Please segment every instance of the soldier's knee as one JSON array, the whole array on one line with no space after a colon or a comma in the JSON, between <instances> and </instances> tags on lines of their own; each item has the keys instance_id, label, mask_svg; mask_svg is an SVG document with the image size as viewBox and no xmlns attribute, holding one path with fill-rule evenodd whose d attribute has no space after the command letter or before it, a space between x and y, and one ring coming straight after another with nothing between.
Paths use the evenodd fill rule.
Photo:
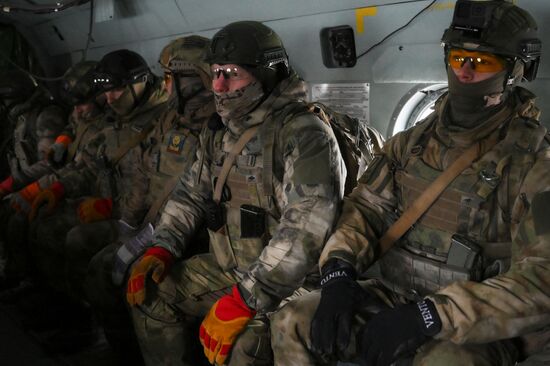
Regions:
<instances>
[{"instance_id":1,"label":"soldier's knee","mask_svg":"<svg viewBox=\"0 0 550 366\"><path fill-rule=\"evenodd\" d=\"M277 343L281 342L283 343L291 339L307 339L309 334L311 320L319 301L319 297L317 293L312 293L300 297L290 302L274 313L271 317L271 333L272 337Z\"/></svg>"},{"instance_id":2,"label":"soldier's knee","mask_svg":"<svg viewBox=\"0 0 550 366\"><path fill-rule=\"evenodd\" d=\"M511 366L515 364L515 358L512 353L504 349L497 344L463 345L459 345L446 341L432 341L422 347L414 358L413 366L436 366L440 365L451 366Z\"/></svg>"}]
</instances>

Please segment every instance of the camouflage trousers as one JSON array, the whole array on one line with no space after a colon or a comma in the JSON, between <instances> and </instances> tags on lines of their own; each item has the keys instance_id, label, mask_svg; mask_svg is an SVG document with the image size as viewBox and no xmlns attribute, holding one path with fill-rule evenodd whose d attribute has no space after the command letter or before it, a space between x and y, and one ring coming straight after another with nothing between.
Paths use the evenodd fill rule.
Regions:
<instances>
[{"instance_id":1,"label":"camouflage trousers","mask_svg":"<svg viewBox=\"0 0 550 366\"><path fill-rule=\"evenodd\" d=\"M27 241L28 223L26 214L17 212L11 208L11 204L9 199L0 201L0 255L5 264L3 275L10 278L22 278L28 276L30 272L31 266L28 256L28 245Z\"/></svg>"},{"instance_id":2,"label":"camouflage trousers","mask_svg":"<svg viewBox=\"0 0 550 366\"><path fill-rule=\"evenodd\" d=\"M314 291L299 298L287 304L272 316L272 337L271 342L276 366L293 366L336 365L336 361L329 363L323 363L311 353L310 326L314 314L320 300L320 291ZM481 366L502 366L515 365L518 355L516 348L508 341L485 344L467 345L457 345L450 342L433 340L419 348L411 363L415 366L466 366L470 365ZM366 309L361 309L358 314L352 328L352 333L349 346L340 361L358 363L358 356L359 352L357 342L358 336L371 315ZM359 282L365 290L381 299L385 304L392 305L403 303L407 300L388 290L378 280L368 280Z\"/></svg>"},{"instance_id":3,"label":"camouflage trousers","mask_svg":"<svg viewBox=\"0 0 550 366\"><path fill-rule=\"evenodd\" d=\"M106 246L93 256L89 264L85 281L85 294L87 299L103 328L106 338L115 354L120 364L126 364L139 365L143 363L125 298L125 287L117 286L112 282L112 274L115 255L122 242L116 242Z\"/></svg>"},{"instance_id":4,"label":"camouflage trousers","mask_svg":"<svg viewBox=\"0 0 550 366\"><path fill-rule=\"evenodd\" d=\"M145 361L147 365L183 365L194 366L205 364L206 359L203 355L202 347L199 342L199 329L200 323L211 307L222 296L231 292L231 288L239 279L237 274L223 271L218 265L213 255L208 253L197 255L187 260L175 264L170 273L161 284L157 285L148 280L146 300L143 305L132 308L134 325ZM272 354L270 344L270 333L269 320L264 316L258 316L251 321L245 330L238 338L234 345L227 364L234 366L259 365L272 365Z\"/></svg>"},{"instance_id":5,"label":"camouflage trousers","mask_svg":"<svg viewBox=\"0 0 550 366\"><path fill-rule=\"evenodd\" d=\"M50 285L56 289L76 298L80 299L84 297L84 285L89 263L93 256L110 243L116 240L118 233L117 220L108 220L85 224L80 223L76 213L77 202L67 202L57 209L53 215L42 215L33 223L30 233L30 247L33 258L40 276Z\"/></svg>"}]
</instances>

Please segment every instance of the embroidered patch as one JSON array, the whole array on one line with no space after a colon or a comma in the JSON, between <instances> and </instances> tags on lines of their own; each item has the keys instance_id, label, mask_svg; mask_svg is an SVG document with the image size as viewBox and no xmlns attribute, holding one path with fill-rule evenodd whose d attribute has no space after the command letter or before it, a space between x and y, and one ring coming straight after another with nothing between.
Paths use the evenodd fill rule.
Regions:
<instances>
[{"instance_id":1,"label":"embroidered patch","mask_svg":"<svg viewBox=\"0 0 550 366\"><path fill-rule=\"evenodd\" d=\"M182 152L185 140L185 136L180 134L172 134L168 142L167 151L172 153L179 154Z\"/></svg>"}]
</instances>

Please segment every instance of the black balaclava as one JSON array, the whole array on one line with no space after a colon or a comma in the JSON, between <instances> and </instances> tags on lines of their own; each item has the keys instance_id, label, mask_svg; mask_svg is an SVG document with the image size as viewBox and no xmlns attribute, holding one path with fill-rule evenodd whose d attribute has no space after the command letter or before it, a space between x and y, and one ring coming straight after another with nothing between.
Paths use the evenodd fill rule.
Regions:
<instances>
[{"instance_id":1,"label":"black balaclava","mask_svg":"<svg viewBox=\"0 0 550 366\"><path fill-rule=\"evenodd\" d=\"M447 68L449 91L449 114L450 124L462 128L469 129L478 126L485 119L503 107L513 88L522 78L524 68L522 61L517 61L513 64L512 71L508 68L499 72L490 78L476 83L464 83L460 82L450 66Z\"/></svg>"}]
</instances>

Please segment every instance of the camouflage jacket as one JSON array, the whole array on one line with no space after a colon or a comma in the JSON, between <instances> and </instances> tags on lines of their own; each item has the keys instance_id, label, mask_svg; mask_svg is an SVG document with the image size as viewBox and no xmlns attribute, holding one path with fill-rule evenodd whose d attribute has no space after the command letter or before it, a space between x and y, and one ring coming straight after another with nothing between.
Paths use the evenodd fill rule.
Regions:
<instances>
[{"instance_id":1,"label":"camouflage jacket","mask_svg":"<svg viewBox=\"0 0 550 366\"><path fill-rule=\"evenodd\" d=\"M177 97L172 98L153 129L145 139L128 153L128 157L123 159L122 164L126 160L136 163L132 180L122 196L134 197L141 205L128 206L121 213L121 219L133 226L139 226L150 208L159 200L164 201L178 182L178 177L190 168L195 159L201 130L215 112L215 108L211 91L204 90L186 101L183 115L178 115L177 110Z\"/></svg>"},{"instance_id":2,"label":"camouflage jacket","mask_svg":"<svg viewBox=\"0 0 550 366\"><path fill-rule=\"evenodd\" d=\"M59 115L46 116L46 118L41 118L41 124L37 123L42 112L47 108L56 108L52 105L45 105L38 103L25 109L25 105L17 106L24 109L17 116L14 132L14 153L10 160L10 164L11 174L14 180L13 189L16 191L45 175L53 173L53 169L49 165L46 160L46 154L50 147L54 142L56 137L66 126L66 120L61 119Z\"/></svg>"},{"instance_id":3,"label":"camouflage jacket","mask_svg":"<svg viewBox=\"0 0 550 366\"><path fill-rule=\"evenodd\" d=\"M73 142L69 145L67 159L67 163L60 168L55 170L49 169L48 173L38 179L40 187L47 188L49 185L74 171L83 168L84 164L80 155L86 146L87 141L93 140L98 133L106 126L105 115L102 111L98 111L94 116L87 119L75 119L72 114L69 118L70 134L73 138ZM61 134L68 134L69 127ZM41 161L40 164L47 164L47 161Z\"/></svg>"},{"instance_id":4,"label":"camouflage jacket","mask_svg":"<svg viewBox=\"0 0 550 366\"><path fill-rule=\"evenodd\" d=\"M181 181L164 208L153 245L165 247L179 258L184 254L194 232L205 218L207 203L212 200L214 183L225 158L243 131L252 126L260 126L257 134L249 141L236 159L230 171L226 184L230 196L221 201L226 219L223 231L217 232L209 231L212 246L219 265L227 271L232 271L242 279L239 284L248 305L260 312L274 310L282 300L290 295L303 284L308 273L314 270L322 247L331 230L342 198L345 170L335 137L330 127L310 113L288 116L283 110L304 95L304 82L294 75L280 83L270 95L252 112L239 121L225 121L225 128L216 131L206 130L201 135L201 148L192 169L184 174ZM252 210L260 208L265 215L261 220L262 229L267 225L267 231L256 235L253 228L245 228L240 222L248 224L240 211L245 204L253 206ZM272 172L264 168L272 163L265 160L264 146L268 135L266 131L271 125L275 128L277 137L274 142ZM262 177L272 175L273 195L268 194Z\"/></svg>"},{"instance_id":5,"label":"camouflage jacket","mask_svg":"<svg viewBox=\"0 0 550 366\"><path fill-rule=\"evenodd\" d=\"M345 202L336 230L327 243L321 257L321 266L330 258L339 258L355 265L361 273L377 260L378 239L410 204L416 184L422 179L431 182L474 142L482 141L480 158L453 181L430 208L381 260L381 267L387 257L405 248L407 253L420 252L431 258L447 257L452 234L457 233L471 236L481 247L485 261L498 256L506 268L475 281L454 281L426 295L433 300L443 323L442 331L435 337L459 343L482 343L524 335L550 323L550 229L542 217L548 217L550 190L550 150L546 141L546 129L535 120L540 115L533 102L534 96L525 89L516 88L505 108L474 130L454 131L446 125L445 113L447 102L445 97L434 113L422 123L391 138L360 180L358 186ZM424 146L414 141L422 130L427 131ZM401 278L407 277L413 268L395 268ZM432 278L440 275L437 270L432 272ZM495 243L501 248L492 253ZM424 276L423 283L429 282L430 278ZM495 139L494 145L486 142Z\"/></svg>"},{"instance_id":6,"label":"camouflage jacket","mask_svg":"<svg viewBox=\"0 0 550 366\"><path fill-rule=\"evenodd\" d=\"M86 144L79 155L83 165L78 169L74 169L60 177L59 181L64 185L66 197L75 198L86 196L109 197L113 198L113 217L120 217L120 212L128 210L134 210L141 206L142 197L123 194L130 189L139 162L139 156L135 153L130 153L133 148L143 141L157 123L166 106L167 96L159 82L156 82L147 100L125 116L110 115L106 117L106 127L96 134L94 138Z\"/></svg>"}]
</instances>

